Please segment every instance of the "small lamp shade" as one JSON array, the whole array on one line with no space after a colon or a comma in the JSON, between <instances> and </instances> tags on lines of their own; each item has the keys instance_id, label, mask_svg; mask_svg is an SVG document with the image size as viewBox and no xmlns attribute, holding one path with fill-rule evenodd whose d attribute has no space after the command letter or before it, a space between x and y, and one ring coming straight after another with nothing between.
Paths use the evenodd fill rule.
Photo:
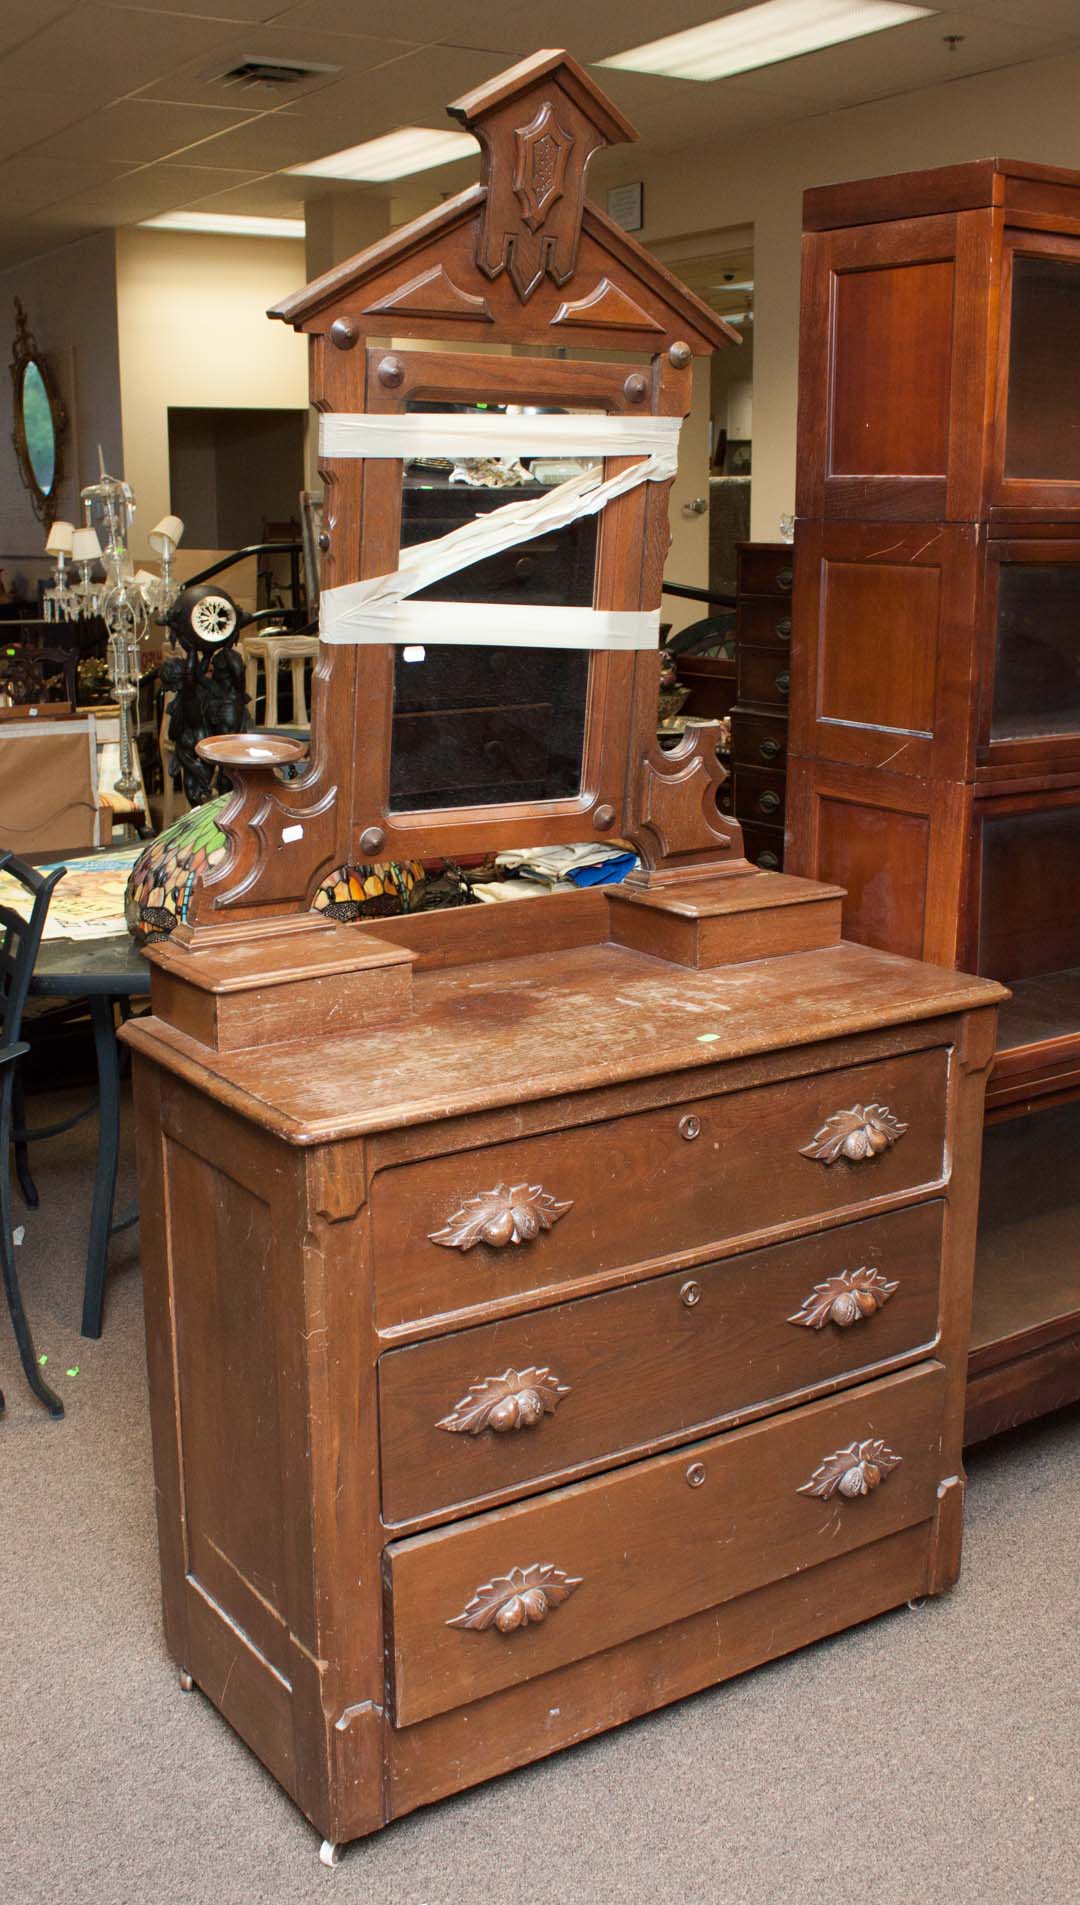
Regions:
<instances>
[{"instance_id":1,"label":"small lamp shade","mask_svg":"<svg viewBox=\"0 0 1080 1905\"><path fill-rule=\"evenodd\" d=\"M57 520L52 524L45 547L47 554L55 556L62 555L71 556L75 525L68 522Z\"/></svg>"},{"instance_id":2,"label":"small lamp shade","mask_svg":"<svg viewBox=\"0 0 1080 1905\"><path fill-rule=\"evenodd\" d=\"M170 556L182 539L184 531L184 522L176 515L166 515L148 535L149 547L160 557Z\"/></svg>"},{"instance_id":3,"label":"small lamp shade","mask_svg":"<svg viewBox=\"0 0 1080 1905\"><path fill-rule=\"evenodd\" d=\"M94 529L89 527L75 530L73 534L70 553L74 561L81 563L92 563L101 557L101 548L98 536Z\"/></svg>"}]
</instances>

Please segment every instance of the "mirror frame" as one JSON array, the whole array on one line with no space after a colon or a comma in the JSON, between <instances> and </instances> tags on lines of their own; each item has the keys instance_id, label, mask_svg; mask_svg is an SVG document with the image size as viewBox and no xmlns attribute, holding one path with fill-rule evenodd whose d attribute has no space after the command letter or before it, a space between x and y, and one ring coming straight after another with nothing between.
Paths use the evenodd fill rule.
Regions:
<instances>
[{"instance_id":1,"label":"mirror frame","mask_svg":"<svg viewBox=\"0 0 1080 1905\"><path fill-rule=\"evenodd\" d=\"M22 483L28 492L35 514L48 531L56 519L58 508L58 494L63 480L64 442L67 426L67 416L47 360L39 350L20 298L14 300L16 325L10 370L13 390L13 417L12 438ZM38 482L27 441L23 404L23 394L26 375L31 365L36 366L46 393L54 434L54 476L51 488L47 493Z\"/></svg>"}]
</instances>

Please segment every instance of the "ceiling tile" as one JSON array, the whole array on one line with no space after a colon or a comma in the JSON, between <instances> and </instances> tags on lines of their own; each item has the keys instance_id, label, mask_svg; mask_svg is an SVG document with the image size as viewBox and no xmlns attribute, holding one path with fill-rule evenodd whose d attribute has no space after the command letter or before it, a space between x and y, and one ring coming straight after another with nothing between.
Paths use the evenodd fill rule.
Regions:
<instances>
[{"instance_id":1,"label":"ceiling tile","mask_svg":"<svg viewBox=\"0 0 1080 1905\"><path fill-rule=\"evenodd\" d=\"M1080 11L1075 0L965 0L963 11L1021 26L1030 26L1040 31L1076 36L1080 33Z\"/></svg>"},{"instance_id":2,"label":"ceiling tile","mask_svg":"<svg viewBox=\"0 0 1080 1905\"><path fill-rule=\"evenodd\" d=\"M68 161L39 159L35 157L15 157L0 163L0 202L8 214L16 212L22 215L41 209L62 200L88 186L102 185L120 175L124 170L105 161Z\"/></svg>"},{"instance_id":3,"label":"ceiling tile","mask_svg":"<svg viewBox=\"0 0 1080 1905\"><path fill-rule=\"evenodd\" d=\"M326 135L317 115L303 116L287 111L263 114L233 129L202 138L201 142L188 148L184 154L185 163L195 166L236 166L250 170L277 171L320 156L326 151Z\"/></svg>"},{"instance_id":4,"label":"ceiling tile","mask_svg":"<svg viewBox=\"0 0 1080 1905\"><path fill-rule=\"evenodd\" d=\"M37 94L16 93L6 95L0 123L0 159L50 138L64 128L86 117L87 108L83 100L73 96L44 96ZM0 78L3 69L0 63Z\"/></svg>"},{"instance_id":5,"label":"ceiling tile","mask_svg":"<svg viewBox=\"0 0 1080 1905\"><path fill-rule=\"evenodd\" d=\"M89 107L144 87L203 51L204 57L212 55L214 44L237 30L215 22L168 13L134 13L84 1L3 58L2 74L5 93L23 90L78 95Z\"/></svg>"},{"instance_id":6,"label":"ceiling tile","mask_svg":"<svg viewBox=\"0 0 1080 1905\"><path fill-rule=\"evenodd\" d=\"M73 191L54 207L57 215L82 218L104 226L129 224L163 211L184 208L197 192L206 193L211 179L220 186L241 184L250 181L251 175L223 172L212 174L204 171L195 173L188 167L159 165L145 167L108 182L84 182L86 189Z\"/></svg>"},{"instance_id":7,"label":"ceiling tile","mask_svg":"<svg viewBox=\"0 0 1080 1905\"><path fill-rule=\"evenodd\" d=\"M238 23L259 23L271 20L286 10L281 0L101 0L101 4L122 12L151 12L170 13L201 18L206 23L226 27Z\"/></svg>"},{"instance_id":8,"label":"ceiling tile","mask_svg":"<svg viewBox=\"0 0 1080 1905\"><path fill-rule=\"evenodd\" d=\"M299 218L304 215L304 200L296 188L301 182L279 174L268 176L252 182L210 191L200 196L192 196L184 209L204 209L230 213Z\"/></svg>"},{"instance_id":9,"label":"ceiling tile","mask_svg":"<svg viewBox=\"0 0 1080 1905\"><path fill-rule=\"evenodd\" d=\"M302 106L304 99L318 97L344 73L362 75L417 49L406 40L292 31L261 27L255 30L231 28L226 36L207 41L206 51L156 78L140 96L177 102L234 104L241 110L261 111ZM309 61L331 69L313 73L300 82L284 86L225 84L222 77L230 68L251 57L280 62Z\"/></svg>"},{"instance_id":10,"label":"ceiling tile","mask_svg":"<svg viewBox=\"0 0 1080 1905\"><path fill-rule=\"evenodd\" d=\"M35 36L49 23L72 11L74 0L35 0L32 12L16 0L10 0L0 15L0 55L6 54Z\"/></svg>"},{"instance_id":11,"label":"ceiling tile","mask_svg":"<svg viewBox=\"0 0 1080 1905\"><path fill-rule=\"evenodd\" d=\"M177 152L208 137L247 123L248 116L217 107L173 106L138 99L120 101L90 115L34 148L44 156L80 158L92 154L134 166L145 164Z\"/></svg>"},{"instance_id":12,"label":"ceiling tile","mask_svg":"<svg viewBox=\"0 0 1080 1905\"><path fill-rule=\"evenodd\" d=\"M934 86L997 67L1019 63L1049 54L1062 45L1061 35L995 21L980 12L946 12L740 76L740 81L761 93L779 93L817 100L821 106L845 106ZM947 36L963 36L955 49L946 44ZM1080 46L1080 12L1073 37ZM713 88L706 84L698 89L706 93Z\"/></svg>"}]
</instances>

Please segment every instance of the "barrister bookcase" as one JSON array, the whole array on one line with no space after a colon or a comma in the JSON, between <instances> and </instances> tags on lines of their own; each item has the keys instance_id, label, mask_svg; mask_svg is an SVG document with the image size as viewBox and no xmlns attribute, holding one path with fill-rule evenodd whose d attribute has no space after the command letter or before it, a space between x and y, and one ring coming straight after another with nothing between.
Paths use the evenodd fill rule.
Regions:
<instances>
[{"instance_id":1,"label":"barrister bookcase","mask_svg":"<svg viewBox=\"0 0 1080 1905\"><path fill-rule=\"evenodd\" d=\"M845 932L870 945L991 975L1010 986L988 1091L987 1177L1012 1192L986 1195L979 1249L968 1430L972 1440L1080 1395L1080 1257L1068 1233L1080 1219L1080 1149L1076 1147L1080 1062L1080 172L993 160L809 191L805 199L788 869L845 885Z\"/></svg>"},{"instance_id":2,"label":"barrister bookcase","mask_svg":"<svg viewBox=\"0 0 1080 1905\"><path fill-rule=\"evenodd\" d=\"M656 743L659 612L671 463L642 451L690 410L692 359L732 342L724 325L583 197L588 154L631 131L572 59L552 52L526 62L454 108L486 148L482 183L282 303L276 313L311 336L312 397L323 418L324 556L310 765L286 781L283 738L223 736L201 744L234 778L225 857L201 875L185 924L153 951L152 1014L124 1028L134 1054L150 1382L166 1634L184 1686L206 1695L316 1824L325 1858L397 1817L956 1580L962 1523L961 1429L983 1099L999 986L840 941L840 890L750 866L738 824L719 810L718 726L695 727L668 753ZM484 642L439 640L462 610L458 570L425 603L425 642L392 639L330 639L398 566L410 523L396 443L421 441L434 462L481 405L527 461L540 427L561 410L602 447L604 486L587 603L527 604L551 569L499 570L535 642L477 587L463 611ZM642 866L625 886L345 925L311 913L320 878L352 861L592 839L632 841ZM452 339L519 348L461 353Z\"/></svg>"}]
</instances>

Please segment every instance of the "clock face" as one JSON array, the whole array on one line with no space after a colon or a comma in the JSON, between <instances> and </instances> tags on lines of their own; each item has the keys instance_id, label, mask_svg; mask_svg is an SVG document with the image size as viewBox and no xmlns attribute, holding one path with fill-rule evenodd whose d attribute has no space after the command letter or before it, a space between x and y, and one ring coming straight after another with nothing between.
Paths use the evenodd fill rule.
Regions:
<instances>
[{"instance_id":1,"label":"clock face","mask_svg":"<svg viewBox=\"0 0 1080 1905\"><path fill-rule=\"evenodd\" d=\"M227 595L209 592L198 599L192 606L190 612L190 623L193 636L200 644L213 647L228 640L235 632L238 618L236 606Z\"/></svg>"}]
</instances>

